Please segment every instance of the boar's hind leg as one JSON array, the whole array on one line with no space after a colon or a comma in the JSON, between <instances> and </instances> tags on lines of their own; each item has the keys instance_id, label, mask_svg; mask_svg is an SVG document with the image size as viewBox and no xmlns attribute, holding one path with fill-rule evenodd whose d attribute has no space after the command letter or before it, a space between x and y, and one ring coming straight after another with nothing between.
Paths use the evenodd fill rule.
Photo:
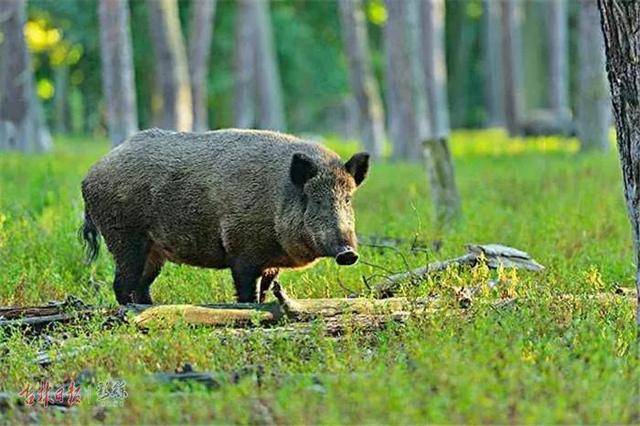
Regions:
<instances>
[{"instance_id":1,"label":"boar's hind leg","mask_svg":"<svg viewBox=\"0 0 640 426\"><path fill-rule=\"evenodd\" d=\"M142 276L136 289L134 299L137 299L136 303L145 304L153 304L150 294L150 287L154 280L158 276L165 261L164 256L158 251L151 248L145 262Z\"/></svg>"},{"instance_id":2,"label":"boar's hind leg","mask_svg":"<svg viewBox=\"0 0 640 426\"><path fill-rule=\"evenodd\" d=\"M137 238L132 235L128 235L116 241L122 242L117 247L113 247L112 252L116 265L116 269L113 287L118 303L122 305L130 303L145 303L150 302L141 297L139 292L146 261L149 253L150 244L148 240L144 238Z\"/></svg>"},{"instance_id":3,"label":"boar's hind leg","mask_svg":"<svg viewBox=\"0 0 640 426\"><path fill-rule=\"evenodd\" d=\"M258 279L262 272L256 267L238 262L236 262L232 267L232 274L238 302L243 303L254 303L258 301Z\"/></svg>"}]
</instances>

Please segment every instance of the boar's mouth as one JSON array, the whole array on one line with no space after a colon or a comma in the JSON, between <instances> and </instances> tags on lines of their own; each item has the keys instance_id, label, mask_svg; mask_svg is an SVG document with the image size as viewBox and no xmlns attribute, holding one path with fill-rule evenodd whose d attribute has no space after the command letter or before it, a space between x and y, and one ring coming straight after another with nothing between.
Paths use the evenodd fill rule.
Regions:
<instances>
[{"instance_id":1,"label":"boar's mouth","mask_svg":"<svg viewBox=\"0 0 640 426\"><path fill-rule=\"evenodd\" d=\"M357 252L350 246L342 246L339 247L335 256L335 260L338 265L344 266L351 265L355 264L358 260L359 256Z\"/></svg>"}]
</instances>

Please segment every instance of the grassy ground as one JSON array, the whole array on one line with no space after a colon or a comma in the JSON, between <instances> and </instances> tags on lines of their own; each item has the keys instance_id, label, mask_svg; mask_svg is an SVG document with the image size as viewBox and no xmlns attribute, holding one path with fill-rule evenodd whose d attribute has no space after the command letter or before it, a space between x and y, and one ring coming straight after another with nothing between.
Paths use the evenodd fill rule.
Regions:
<instances>
[{"instance_id":1,"label":"grassy ground","mask_svg":"<svg viewBox=\"0 0 640 426\"><path fill-rule=\"evenodd\" d=\"M561 302L553 296L559 293L586 295L632 284L631 245L616 156L577 155L575 141L553 139L507 140L501 132L456 132L453 141L457 175L464 206L464 220L454 229L442 233L433 228L424 173L418 165L376 164L355 202L360 235L417 239L429 248L427 253L411 254L405 244L406 261L414 268L426 260L448 258L462 253L464 242L499 242L526 250L547 267L543 274L507 274L509 284L501 289L528 299L516 309L496 310L478 303L465 313L453 308L433 318L417 318L402 327L392 326L371 336L354 330L338 340L324 337L321 329L300 337L268 335L259 331L245 338L233 337L222 331L184 326L142 334L131 325L103 329L99 318L81 329L68 326L51 333L53 340L28 338L14 331L0 331L0 392L17 392L44 379L57 384L86 370L95 374L95 383L124 379L128 396L123 407L108 407L104 416L107 423L244 423L264 421L255 408L259 402L277 423L557 423L640 423L638 388L640 374L632 305L614 301L605 305L582 299ZM108 150L106 143L83 139L59 140L54 154L30 157L3 153L0 157L0 305L28 305L63 299L71 293L88 303L116 304L110 286L114 267L104 247L97 264L85 267L75 232L81 221L82 204L78 185L90 165ZM152 289L156 303L196 303L233 300L230 273L167 265ZM339 297L364 287L362 278L383 272L363 263L351 268L340 268L327 259L309 270L285 273L281 281L293 297ZM266 377L259 388L251 379L209 390L193 386L180 390L150 382L149 373L173 370L187 362L197 370L230 372L248 365L263 365ZM405 289L406 294L450 294L452 287L471 283L486 284L491 274L479 269L467 272L450 272L415 289ZM87 385L76 411L62 415L41 409L45 422L97 422L101 415L95 387ZM394 252L362 247L363 260L395 272L406 269L405 260ZM90 348L42 369L32 362L37 352L44 347L52 354L66 354L86 345ZM24 410L0 410L0 422L25 420ZM345 157L355 146L330 142ZM501 296L489 290L482 298L495 299Z\"/></svg>"}]
</instances>

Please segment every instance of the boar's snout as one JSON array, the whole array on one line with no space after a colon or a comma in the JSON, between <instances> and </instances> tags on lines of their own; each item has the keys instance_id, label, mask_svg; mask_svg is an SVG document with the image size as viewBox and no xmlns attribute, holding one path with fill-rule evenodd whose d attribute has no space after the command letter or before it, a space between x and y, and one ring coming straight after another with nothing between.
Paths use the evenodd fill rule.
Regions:
<instances>
[{"instance_id":1,"label":"boar's snout","mask_svg":"<svg viewBox=\"0 0 640 426\"><path fill-rule=\"evenodd\" d=\"M355 264L358 260L359 256L352 246L341 246L338 250L337 254L335 256L336 263L343 266L347 265L351 265Z\"/></svg>"}]
</instances>

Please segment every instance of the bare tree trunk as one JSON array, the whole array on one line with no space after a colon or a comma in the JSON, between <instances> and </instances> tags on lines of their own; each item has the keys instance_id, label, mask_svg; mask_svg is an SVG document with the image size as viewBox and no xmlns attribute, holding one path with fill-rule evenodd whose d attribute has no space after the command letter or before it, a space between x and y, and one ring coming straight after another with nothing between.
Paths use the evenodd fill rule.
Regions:
<instances>
[{"instance_id":1,"label":"bare tree trunk","mask_svg":"<svg viewBox=\"0 0 640 426\"><path fill-rule=\"evenodd\" d=\"M162 114L161 127L183 131L190 131L193 127L193 115L190 78L184 41L181 31L176 0L147 0L151 31L151 38L156 57L156 76L162 95Z\"/></svg>"},{"instance_id":2,"label":"bare tree trunk","mask_svg":"<svg viewBox=\"0 0 640 426\"><path fill-rule=\"evenodd\" d=\"M515 136L521 134L521 125L523 113L523 97L524 93L522 85L522 67L521 10L521 0L501 0L502 10L502 28L503 66L505 122L508 131L511 136Z\"/></svg>"},{"instance_id":3,"label":"bare tree trunk","mask_svg":"<svg viewBox=\"0 0 640 426\"><path fill-rule=\"evenodd\" d=\"M194 0L192 3L189 44L189 61L192 103L193 107L193 131L206 131L209 127L208 121L207 96L207 74L209 63L212 35L213 35L216 0Z\"/></svg>"},{"instance_id":4,"label":"bare tree trunk","mask_svg":"<svg viewBox=\"0 0 640 426\"><path fill-rule=\"evenodd\" d=\"M257 124L259 128L286 131L286 127L281 84L276 53L274 48L272 27L269 12L269 2L265 0L241 0L248 3L250 21L254 28L253 32L254 36L253 43L255 43L255 80L257 96Z\"/></svg>"},{"instance_id":5,"label":"bare tree trunk","mask_svg":"<svg viewBox=\"0 0 640 426\"><path fill-rule=\"evenodd\" d=\"M625 196L632 227L636 258L637 312L636 319L637 325L640 329L640 72L638 68L638 59L640 55L640 39L634 29L640 28L640 3L621 0L599 0L598 4L602 17L601 23L605 41L607 61L607 68L612 97L617 134L617 141L623 175Z\"/></svg>"},{"instance_id":6,"label":"bare tree trunk","mask_svg":"<svg viewBox=\"0 0 640 426\"><path fill-rule=\"evenodd\" d=\"M450 131L448 102L446 89L447 85L447 76L444 39L445 11L445 5L444 0L425 0L421 2L422 25L422 55L424 62L424 75L431 130L434 138L448 138Z\"/></svg>"},{"instance_id":7,"label":"bare tree trunk","mask_svg":"<svg viewBox=\"0 0 640 426\"><path fill-rule=\"evenodd\" d=\"M552 110L559 120L566 121L570 115L569 102L569 97L568 66L569 60L568 37L568 23L567 0L551 0L549 3L549 18L548 22L549 46L549 105Z\"/></svg>"},{"instance_id":8,"label":"bare tree trunk","mask_svg":"<svg viewBox=\"0 0 640 426\"><path fill-rule=\"evenodd\" d=\"M479 36L478 26L474 22L467 12L469 1L449 1L448 3L454 18L451 23L453 38L453 46L455 46L451 53L452 59L449 61L452 65L450 72L450 84L449 88L450 98L450 107L452 114L453 127L459 127L464 126L468 122L470 98L469 94L476 88L472 85L476 83L470 78L473 62L471 58L476 41Z\"/></svg>"},{"instance_id":9,"label":"bare tree trunk","mask_svg":"<svg viewBox=\"0 0 640 426\"><path fill-rule=\"evenodd\" d=\"M600 27L600 19L597 3L592 0L580 0L579 5L578 36L578 82L579 86L577 108L577 131L578 137L581 142L581 149L585 151L592 150L609 150L609 129L611 121L611 104L606 82L605 58L604 41Z\"/></svg>"},{"instance_id":10,"label":"bare tree trunk","mask_svg":"<svg viewBox=\"0 0 640 426\"><path fill-rule=\"evenodd\" d=\"M445 7L444 0L426 0L421 3L422 29L422 56L431 132L430 136L424 147L425 151L424 155L435 213L436 221L441 225L448 225L460 216L460 199L456 184L452 157L448 145L448 138L450 133L448 107L446 92L446 68L444 39Z\"/></svg>"},{"instance_id":11,"label":"bare tree trunk","mask_svg":"<svg viewBox=\"0 0 640 426\"><path fill-rule=\"evenodd\" d=\"M49 150L51 146L51 139L42 115L34 88L34 79L32 74L30 58L24 38L23 31L26 17L25 0L5 0L0 2L0 32L4 36L0 44L0 150L13 149L25 152L37 152Z\"/></svg>"},{"instance_id":12,"label":"bare tree trunk","mask_svg":"<svg viewBox=\"0 0 640 426\"><path fill-rule=\"evenodd\" d=\"M254 65L256 56L254 43L255 37L253 33L254 29L251 19L251 12L249 0L238 0L237 5L235 23L234 70L234 126L238 128L250 128L254 126L255 120L254 93L255 95L254 76Z\"/></svg>"},{"instance_id":13,"label":"bare tree trunk","mask_svg":"<svg viewBox=\"0 0 640 426\"><path fill-rule=\"evenodd\" d=\"M69 67L65 64L61 64L53 68L54 76L54 85L55 89L54 98L54 126L55 132L61 134L68 133L69 129L69 104L68 100L69 96L68 90L69 78Z\"/></svg>"},{"instance_id":14,"label":"bare tree trunk","mask_svg":"<svg viewBox=\"0 0 640 426\"><path fill-rule=\"evenodd\" d=\"M406 42L407 53L411 74L410 78L416 134L416 141L408 147L409 161L422 161L424 158L424 141L433 137L433 130L431 125L432 119L432 112L429 108L427 97L427 89L425 79L425 68L422 47L423 41L423 26L421 12L422 11L421 4L424 0L403 0L405 12Z\"/></svg>"},{"instance_id":15,"label":"bare tree trunk","mask_svg":"<svg viewBox=\"0 0 640 426\"><path fill-rule=\"evenodd\" d=\"M384 30L384 42L386 61L385 73L389 135L393 146L393 160L419 160L411 154L420 143L419 132L412 92L413 88L412 81L414 69L409 57L409 41L407 35L407 2L403 0L385 0L388 15Z\"/></svg>"},{"instance_id":16,"label":"bare tree trunk","mask_svg":"<svg viewBox=\"0 0 640 426\"><path fill-rule=\"evenodd\" d=\"M496 127L504 125L504 92L502 60L503 56L501 16L501 9L500 2L495 0L484 0L483 24L484 36L482 40L483 42L485 81L485 99L487 111L487 121L486 123L488 127Z\"/></svg>"},{"instance_id":17,"label":"bare tree trunk","mask_svg":"<svg viewBox=\"0 0 640 426\"><path fill-rule=\"evenodd\" d=\"M361 135L365 149L375 158L380 158L382 154L385 136L384 121L384 113L377 82L373 74L369 51L365 14L363 13L361 0L339 0L339 8L343 39L349 67L351 87L358 109L358 118Z\"/></svg>"},{"instance_id":18,"label":"bare tree trunk","mask_svg":"<svg viewBox=\"0 0 640 426\"><path fill-rule=\"evenodd\" d=\"M117 146L138 130L135 87L129 20L128 2L124 0L101 0L99 4L100 34L103 85L104 95L107 106L107 120L112 146Z\"/></svg>"}]
</instances>

